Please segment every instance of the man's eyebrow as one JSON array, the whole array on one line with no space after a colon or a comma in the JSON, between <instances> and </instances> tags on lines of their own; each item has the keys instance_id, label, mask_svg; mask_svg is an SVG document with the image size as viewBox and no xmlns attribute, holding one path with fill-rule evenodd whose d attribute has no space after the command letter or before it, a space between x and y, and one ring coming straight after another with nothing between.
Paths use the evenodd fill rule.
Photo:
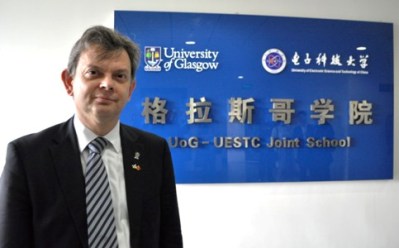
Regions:
<instances>
[{"instance_id":1,"label":"man's eyebrow","mask_svg":"<svg viewBox=\"0 0 399 248\"><path fill-rule=\"evenodd\" d=\"M96 64L89 64L85 67L88 68L96 68L100 69L102 67Z\"/></svg>"},{"instance_id":2,"label":"man's eyebrow","mask_svg":"<svg viewBox=\"0 0 399 248\"><path fill-rule=\"evenodd\" d=\"M121 72L126 73L130 73L130 70L128 69L119 69L115 70L115 72L119 72L120 73Z\"/></svg>"}]
</instances>

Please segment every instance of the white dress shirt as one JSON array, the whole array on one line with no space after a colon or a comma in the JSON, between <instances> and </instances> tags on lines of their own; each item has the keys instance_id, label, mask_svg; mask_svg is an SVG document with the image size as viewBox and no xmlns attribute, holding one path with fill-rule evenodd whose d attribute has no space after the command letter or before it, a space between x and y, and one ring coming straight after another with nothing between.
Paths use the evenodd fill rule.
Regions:
<instances>
[{"instance_id":1,"label":"white dress shirt","mask_svg":"<svg viewBox=\"0 0 399 248\"><path fill-rule=\"evenodd\" d=\"M120 134L120 123L118 122L116 126L107 134L103 137L107 139L109 143L105 148L103 152L102 157L108 176L113 203L118 244L120 248L130 248L129 231L129 225L127 205L126 194L125 181L123 163ZM81 154L81 159L83 172L85 175L86 168L86 164L88 153L87 145L98 136L91 131L80 122L79 118L75 116L74 119L74 124Z\"/></svg>"}]
</instances>

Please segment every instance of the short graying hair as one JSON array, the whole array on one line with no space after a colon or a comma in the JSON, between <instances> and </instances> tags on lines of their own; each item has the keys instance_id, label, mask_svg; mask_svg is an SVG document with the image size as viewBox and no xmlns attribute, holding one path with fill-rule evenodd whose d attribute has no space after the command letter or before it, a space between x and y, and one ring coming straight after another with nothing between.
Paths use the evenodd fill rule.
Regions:
<instances>
[{"instance_id":1,"label":"short graying hair","mask_svg":"<svg viewBox=\"0 0 399 248\"><path fill-rule=\"evenodd\" d=\"M131 72L132 80L134 80L137 68L138 68L140 59L140 50L137 44L126 37L115 31L109 28L102 26L95 26L86 30L78 41L76 42L71 51L68 63L68 72L71 76L75 76L77 66L82 52L92 46L99 46L100 49L103 50L103 56L107 56L107 54L114 52L125 50L129 57L131 64Z\"/></svg>"}]
</instances>

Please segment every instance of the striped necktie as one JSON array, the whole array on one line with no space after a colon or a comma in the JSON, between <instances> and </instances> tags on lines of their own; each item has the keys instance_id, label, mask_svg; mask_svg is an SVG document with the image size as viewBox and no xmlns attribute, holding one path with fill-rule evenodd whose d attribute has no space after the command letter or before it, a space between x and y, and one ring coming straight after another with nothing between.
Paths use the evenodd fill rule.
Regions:
<instances>
[{"instance_id":1,"label":"striped necktie","mask_svg":"<svg viewBox=\"0 0 399 248\"><path fill-rule=\"evenodd\" d=\"M88 240L89 248L118 247L117 240L111 194L106 170L103 162L101 158L101 153L107 144L107 140L102 137L98 137L88 144L89 154L87 161L85 180L86 186L86 206L88 230Z\"/></svg>"}]
</instances>

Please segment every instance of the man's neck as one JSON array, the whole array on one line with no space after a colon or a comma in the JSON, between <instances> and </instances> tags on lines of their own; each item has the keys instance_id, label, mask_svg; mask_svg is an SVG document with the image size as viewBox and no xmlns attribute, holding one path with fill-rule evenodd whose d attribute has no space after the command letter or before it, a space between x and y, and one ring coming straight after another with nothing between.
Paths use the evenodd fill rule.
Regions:
<instances>
[{"instance_id":1,"label":"man's neck","mask_svg":"<svg viewBox=\"0 0 399 248\"><path fill-rule=\"evenodd\" d=\"M112 118L114 119L108 118L110 119L103 118L100 120L96 118L89 119L85 118L80 117L82 116L77 115L77 116L83 125L89 129L95 134L99 136L104 136L110 132L115 126L118 122L120 120Z\"/></svg>"}]
</instances>

